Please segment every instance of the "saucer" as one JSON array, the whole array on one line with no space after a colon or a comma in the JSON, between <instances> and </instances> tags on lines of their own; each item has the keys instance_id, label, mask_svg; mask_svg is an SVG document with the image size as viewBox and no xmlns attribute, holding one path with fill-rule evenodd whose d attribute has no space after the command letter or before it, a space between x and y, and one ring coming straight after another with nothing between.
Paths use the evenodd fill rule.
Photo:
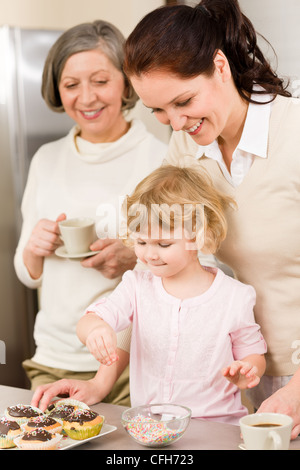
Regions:
<instances>
[{"instance_id":1,"label":"saucer","mask_svg":"<svg viewBox=\"0 0 300 470\"><path fill-rule=\"evenodd\" d=\"M74 254L69 254L66 250L64 245L62 245L55 250L55 253L58 257L75 259L82 258L84 258L92 256L100 252L101 251L89 251L84 253Z\"/></svg>"}]
</instances>

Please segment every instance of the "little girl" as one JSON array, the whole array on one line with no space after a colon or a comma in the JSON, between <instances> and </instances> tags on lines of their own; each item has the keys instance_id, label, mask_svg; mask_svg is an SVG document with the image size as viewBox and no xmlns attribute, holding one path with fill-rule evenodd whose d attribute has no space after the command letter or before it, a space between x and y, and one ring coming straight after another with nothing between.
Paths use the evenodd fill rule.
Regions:
<instances>
[{"instance_id":1,"label":"little girl","mask_svg":"<svg viewBox=\"0 0 300 470\"><path fill-rule=\"evenodd\" d=\"M126 201L127 229L127 243L133 244L137 258L146 265L147 270L126 271L119 285L109 297L101 299L90 306L78 324L77 333L80 339L101 364L109 365L118 359L116 352L116 332L123 330L132 322L132 335L130 357L130 390L132 406L150 403L171 402L187 406L192 409L192 416L236 424L248 412L242 404L239 390L256 386L264 372L266 344L254 319L253 309L256 298L254 289L226 275L219 269L200 266L197 251L215 253L226 234L225 210L232 210L232 201L215 190L207 176L192 168L182 168L166 165L154 171L137 186L134 192Z\"/></svg>"}]
</instances>

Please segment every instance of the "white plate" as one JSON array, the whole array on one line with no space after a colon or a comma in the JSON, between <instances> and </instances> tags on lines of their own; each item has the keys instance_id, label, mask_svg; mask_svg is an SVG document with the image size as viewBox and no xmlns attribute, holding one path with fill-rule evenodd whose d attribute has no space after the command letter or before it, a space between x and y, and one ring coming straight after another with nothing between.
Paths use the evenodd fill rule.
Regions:
<instances>
[{"instance_id":1,"label":"white plate","mask_svg":"<svg viewBox=\"0 0 300 470\"><path fill-rule=\"evenodd\" d=\"M98 435L82 440L75 440L68 437L64 435L59 444L57 450L67 450L72 448L86 443L94 439L99 438L116 430L118 428L115 426L104 423L100 432ZM12 447L14 448L6 449L0 449L1 450L21 450L16 447Z\"/></svg>"},{"instance_id":2,"label":"white plate","mask_svg":"<svg viewBox=\"0 0 300 470\"><path fill-rule=\"evenodd\" d=\"M94 439L99 438L116 430L118 428L115 426L104 423L102 427L101 432L97 435L87 439L81 440L75 440L64 436L60 442L58 448L58 450L67 450L72 448L86 443Z\"/></svg>"},{"instance_id":3,"label":"white plate","mask_svg":"<svg viewBox=\"0 0 300 470\"><path fill-rule=\"evenodd\" d=\"M101 251L91 251L83 253L77 254L72 254L72 255L67 252L64 245L62 246L61 246L55 250L55 254L60 257L65 258L69 258L73 259L89 257L94 255L100 252Z\"/></svg>"}]
</instances>

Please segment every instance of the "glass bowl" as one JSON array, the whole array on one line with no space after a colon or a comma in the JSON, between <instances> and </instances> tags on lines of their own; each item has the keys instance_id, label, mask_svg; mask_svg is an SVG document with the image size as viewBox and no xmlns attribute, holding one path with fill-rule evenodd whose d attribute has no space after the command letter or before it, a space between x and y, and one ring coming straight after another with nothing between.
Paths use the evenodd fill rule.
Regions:
<instances>
[{"instance_id":1,"label":"glass bowl","mask_svg":"<svg viewBox=\"0 0 300 470\"><path fill-rule=\"evenodd\" d=\"M130 436L139 444L150 447L163 447L175 442L182 437L188 426L191 416L191 410L184 406L173 404L150 404L142 406L135 407L124 411L122 415L122 425Z\"/></svg>"}]
</instances>

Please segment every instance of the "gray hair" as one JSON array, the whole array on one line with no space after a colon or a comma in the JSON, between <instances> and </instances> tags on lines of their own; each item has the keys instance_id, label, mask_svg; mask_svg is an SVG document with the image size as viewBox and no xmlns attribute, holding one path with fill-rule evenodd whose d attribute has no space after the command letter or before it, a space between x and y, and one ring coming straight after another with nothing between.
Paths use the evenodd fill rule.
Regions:
<instances>
[{"instance_id":1,"label":"gray hair","mask_svg":"<svg viewBox=\"0 0 300 470\"><path fill-rule=\"evenodd\" d=\"M47 104L53 111L60 112L65 112L60 98L59 87L62 72L66 62L71 55L81 52L97 49L101 49L104 54L109 58L115 67L123 73L125 88L125 96L122 97L122 111L128 110L134 107L139 98L123 71L124 51L124 47L125 39L121 32L112 24L101 20L98 20L91 23L86 23L80 24L69 29L62 34L53 45L50 50L46 59L43 72L41 92L44 99Z\"/></svg>"}]
</instances>

